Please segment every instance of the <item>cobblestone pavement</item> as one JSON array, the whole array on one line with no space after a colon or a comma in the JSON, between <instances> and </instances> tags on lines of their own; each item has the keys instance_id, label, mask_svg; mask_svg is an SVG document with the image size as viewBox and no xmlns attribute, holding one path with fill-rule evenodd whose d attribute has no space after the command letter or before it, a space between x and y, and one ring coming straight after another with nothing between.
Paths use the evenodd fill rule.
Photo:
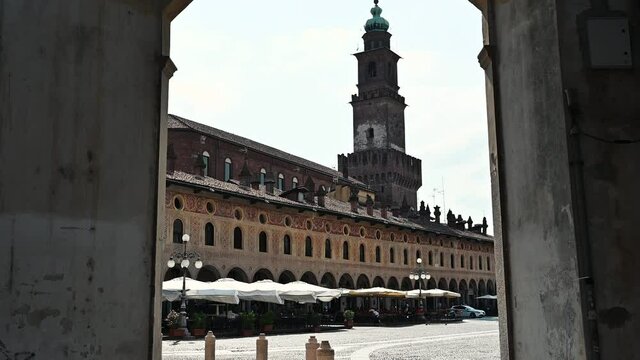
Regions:
<instances>
[{"instance_id":1,"label":"cobblestone pavement","mask_svg":"<svg viewBox=\"0 0 640 360\"><path fill-rule=\"evenodd\" d=\"M328 340L335 351L335 359L359 360L364 359L386 360L395 359L474 360L499 359L498 322L496 318L486 318L483 319L466 320L462 323L443 325L445 324L418 325L403 327L356 327L352 329L327 332L272 336L268 336L270 360L280 360L305 359L305 344L310 335L315 335L319 341ZM218 339L216 343L216 360L255 360L256 337L243 338ZM163 341L163 360L204 359L204 340L194 341Z\"/></svg>"}]
</instances>

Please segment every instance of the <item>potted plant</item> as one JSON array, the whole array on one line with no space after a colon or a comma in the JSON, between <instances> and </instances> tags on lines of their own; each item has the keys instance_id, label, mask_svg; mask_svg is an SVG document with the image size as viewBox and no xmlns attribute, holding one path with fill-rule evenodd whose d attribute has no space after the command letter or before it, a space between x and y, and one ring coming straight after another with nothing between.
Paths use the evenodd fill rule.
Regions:
<instances>
[{"instance_id":1,"label":"potted plant","mask_svg":"<svg viewBox=\"0 0 640 360\"><path fill-rule=\"evenodd\" d=\"M241 335L244 336L252 336L254 332L255 324L255 320L256 316L254 312L245 312L240 314Z\"/></svg>"},{"instance_id":2,"label":"potted plant","mask_svg":"<svg viewBox=\"0 0 640 360\"><path fill-rule=\"evenodd\" d=\"M350 310L345 310L343 314L345 321L345 328L350 329L353 327L353 320L355 315L354 311Z\"/></svg>"},{"instance_id":3,"label":"potted plant","mask_svg":"<svg viewBox=\"0 0 640 360\"><path fill-rule=\"evenodd\" d=\"M204 313L200 312L197 312L192 315L193 323L192 335L195 336L205 336L206 334L206 317Z\"/></svg>"},{"instance_id":4,"label":"potted plant","mask_svg":"<svg viewBox=\"0 0 640 360\"><path fill-rule=\"evenodd\" d=\"M275 313L272 311L268 311L262 315L260 319L261 326L262 332L267 333L272 331L275 320Z\"/></svg>"},{"instance_id":5,"label":"potted plant","mask_svg":"<svg viewBox=\"0 0 640 360\"><path fill-rule=\"evenodd\" d=\"M175 311L171 310L167 316L166 321L169 328L169 336L172 337L179 337L184 336L184 332L183 330L178 328L179 326L179 319L180 315Z\"/></svg>"},{"instance_id":6,"label":"potted plant","mask_svg":"<svg viewBox=\"0 0 640 360\"><path fill-rule=\"evenodd\" d=\"M312 326L314 332L319 332L320 330L321 316L321 314L314 312L313 312L308 315L308 324Z\"/></svg>"}]
</instances>

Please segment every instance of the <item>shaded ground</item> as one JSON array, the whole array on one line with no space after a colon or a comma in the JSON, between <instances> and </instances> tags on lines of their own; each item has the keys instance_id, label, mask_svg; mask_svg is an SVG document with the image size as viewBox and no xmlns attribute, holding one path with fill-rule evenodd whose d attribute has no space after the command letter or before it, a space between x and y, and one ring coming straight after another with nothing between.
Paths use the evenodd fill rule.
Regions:
<instances>
[{"instance_id":1,"label":"shaded ground","mask_svg":"<svg viewBox=\"0 0 640 360\"><path fill-rule=\"evenodd\" d=\"M462 323L445 325L441 324L419 325L392 328L384 327L353 327L355 329L315 334L310 333L289 335L269 336L269 360L304 359L305 344L310 335L315 335L319 340L328 340L336 353L336 359L349 359L353 360L368 359L382 360L393 359L470 359L474 360L499 359L498 323L496 318L485 318L487 319L466 320ZM216 344L216 360L234 360L255 359L256 336L247 338L219 339ZM204 340L193 341L163 341L163 360L188 360L202 359L204 355Z\"/></svg>"}]
</instances>

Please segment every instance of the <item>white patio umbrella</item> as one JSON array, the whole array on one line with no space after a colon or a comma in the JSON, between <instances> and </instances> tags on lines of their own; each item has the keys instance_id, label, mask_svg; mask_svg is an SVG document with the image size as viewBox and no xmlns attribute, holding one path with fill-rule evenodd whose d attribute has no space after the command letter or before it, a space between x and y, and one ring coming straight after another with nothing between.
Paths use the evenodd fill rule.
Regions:
<instances>
[{"instance_id":1,"label":"white patio umbrella","mask_svg":"<svg viewBox=\"0 0 640 360\"><path fill-rule=\"evenodd\" d=\"M308 291L312 291L317 299L323 302L329 302L334 299L340 297L342 293L340 289L331 289L316 285L311 284L301 281L295 281L283 284L285 292Z\"/></svg>"},{"instance_id":2,"label":"white patio umbrella","mask_svg":"<svg viewBox=\"0 0 640 360\"><path fill-rule=\"evenodd\" d=\"M476 299L483 300L483 299L490 300L497 300L497 296L495 295L484 295L476 298Z\"/></svg>"},{"instance_id":3,"label":"white patio umbrella","mask_svg":"<svg viewBox=\"0 0 640 360\"><path fill-rule=\"evenodd\" d=\"M293 289L290 287L286 287L286 285L272 281L273 280L260 280L250 284L260 290L276 290L278 293L281 299L300 303L316 303L316 299L315 292L310 289Z\"/></svg>"},{"instance_id":4,"label":"white patio umbrella","mask_svg":"<svg viewBox=\"0 0 640 360\"><path fill-rule=\"evenodd\" d=\"M424 290L420 291L419 289L414 289L416 290L406 291L406 298L419 298L420 296L424 298L431 297L457 298L461 296L459 293L446 290L438 289L432 289Z\"/></svg>"},{"instance_id":5,"label":"white patio umbrella","mask_svg":"<svg viewBox=\"0 0 640 360\"><path fill-rule=\"evenodd\" d=\"M403 291L396 290L380 287L375 287L371 288L354 290L350 290L348 293L349 296L360 297L405 297L406 293Z\"/></svg>"},{"instance_id":6,"label":"white patio umbrella","mask_svg":"<svg viewBox=\"0 0 640 360\"><path fill-rule=\"evenodd\" d=\"M210 283L194 280L190 278L185 278L185 286L187 299L200 299L213 301L223 303L234 304L238 304L239 300L237 291L230 289L216 289L211 286ZM163 298L169 301L174 301L180 298L183 282L182 276L162 283L162 294Z\"/></svg>"},{"instance_id":7,"label":"white patio umbrella","mask_svg":"<svg viewBox=\"0 0 640 360\"><path fill-rule=\"evenodd\" d=\"M225 289L236 290L240 299L244 300L259 301L280 304L284 304L284 300L280 297L277 289L261 289L254 285L229 278L222 278L210 284L217 289Z\"/></svg>"}]
</instances>

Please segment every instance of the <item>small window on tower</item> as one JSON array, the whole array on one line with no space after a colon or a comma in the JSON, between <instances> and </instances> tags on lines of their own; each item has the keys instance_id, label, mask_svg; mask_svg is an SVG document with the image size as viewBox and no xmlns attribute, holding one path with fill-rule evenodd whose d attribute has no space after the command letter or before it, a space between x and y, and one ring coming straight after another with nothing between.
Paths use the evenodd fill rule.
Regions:
<instances>
[{"instance_id":1,"label":"small window on tower","mask_svg":"<svg viewBox=\"0 0 640 360\"><path fill-rule=\"evenodd\" d=\"M377 76L377 72L376 63L374 62L370 62L368 65L368 73L369 77L375 77Z\"/></svg>"},{"instance_id":2,"label":"small window on tower","mask_svg":"<svg viewBox=\"0 0 640 360\"><path fill-rule=\"evenodd\" d=\"M374 130L373 128L369 128L366 132L366 135L368 139L373 139L374 135Z\"/></svg>"}]
</instances>

